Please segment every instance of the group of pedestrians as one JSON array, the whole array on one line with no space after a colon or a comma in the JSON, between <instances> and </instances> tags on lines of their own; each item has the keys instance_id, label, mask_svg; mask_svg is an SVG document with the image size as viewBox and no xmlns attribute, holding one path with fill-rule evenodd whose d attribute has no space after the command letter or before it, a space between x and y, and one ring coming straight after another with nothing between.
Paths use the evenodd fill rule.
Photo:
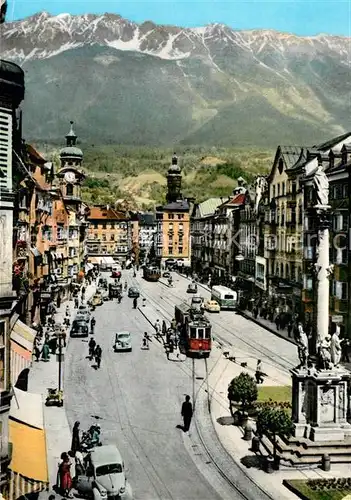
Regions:
<instances>
[{"instance_id":1,"label":"group of pedestrians","mask_svg":"<svg viewBox=\"0 0 351 500\"><path fill-rule=\"evenodd\" d=\"M96 367L100 369L102 357L102 349L100 345L96 343L95 338L91 337L88 344L89 350L89 359L91 360L95 359Z\"/></svg>"}]
</instances>

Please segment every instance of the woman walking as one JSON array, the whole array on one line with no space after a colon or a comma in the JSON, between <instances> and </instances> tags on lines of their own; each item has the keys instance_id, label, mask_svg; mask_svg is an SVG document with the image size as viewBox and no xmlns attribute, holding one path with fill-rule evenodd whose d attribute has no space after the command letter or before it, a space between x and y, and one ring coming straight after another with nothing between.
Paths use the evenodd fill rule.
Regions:
<instances>
[{"instance_id":1,"label":"woman walking","mask_svg":"<svg viewBox=\"0 0 351 500\"><path fill-rule=\"evenodd\" d=\"M59 487L64 497L70 497L70 491L72 487L72 479L71 475L70 470L72 464L69 455L65 452L61 454L62 461L59 465L58 473L59 483Z\"/></svg>"}]
</instances>

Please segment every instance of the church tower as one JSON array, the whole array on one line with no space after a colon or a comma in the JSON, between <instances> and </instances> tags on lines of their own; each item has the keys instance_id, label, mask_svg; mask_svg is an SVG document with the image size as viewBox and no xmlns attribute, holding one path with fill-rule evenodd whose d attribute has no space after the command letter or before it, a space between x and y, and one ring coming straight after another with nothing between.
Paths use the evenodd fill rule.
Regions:
<instances>
[{"instance_id":1,"label":"church tower","mask_svg":"<svg viewBox=\"0 0 351 500\"><path fill-rule=\"evenodd\" d=\"M83 159L83 153L81 149L76 146L77 136L73 129L73 120L70 123L70 130L66 136L66 146L60 150L60 159L61 167L57 174L60 181L60 186L64 199L72 203L81 203L81 185L85 177L84 172L80 170Z\"/></svg>"},{"instance_id":2,"label":"church tower","mask_svg":"<svg viewBox=\"0 0 351 500\"><path fill-rule=\"evenodd\" d=\"M181 170L178 164L178 158L175 152L172 158L172 162L167 174L167 192L166 199L168 203L175 202L182 199L181 186L181 178L182 180Z\"/></svg>"}]
</instances>

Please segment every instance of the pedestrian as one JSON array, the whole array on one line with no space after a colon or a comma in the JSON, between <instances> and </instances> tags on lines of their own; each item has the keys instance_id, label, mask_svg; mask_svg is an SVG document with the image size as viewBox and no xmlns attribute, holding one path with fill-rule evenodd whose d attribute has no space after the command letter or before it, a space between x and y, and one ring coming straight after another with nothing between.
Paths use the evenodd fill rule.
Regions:
<instances>
[{"instance_id":1,"label":"pedestrian","mask_svg":"<svg viewBox=\"0 0 351 500\"><path fill-rule=\"evenodd\" d=\"M67 338L66 329L64 328L62 328L61 333L60 333L63 344L63 347L66 347L67 343Z\"/></svg>"},{"instance_id":2,"label":"pedestrian","mask_svg":"<svg viewBox=\"0 0 351 500\"><path fill-rule=\"evenodd\" d=\"M156 336L160 334L161 330L160 320L158 319L157 319L154 326L156 332Z\"/></svg>"},{"instance_id":3,"label":"pedestrian","mask_svg":"<svg viewBox=\"0 0 351 500\"><path fill-rule=\"evenodd\" d=\"M85 295L85 294L86 289L84 285L81 290L81 294L84 295Z\"/></svg>"},{"instance_id":4,"label":"pedestrian","mask_svg":"<svg viewBox=\"0 0 351 500\"><path fill-rule=\"evenodd\" d=\"M60 295L58 295L57 300L57 308L59 309L61 305L61 299Z\"/></svg>"},{"instance_id":5,"label":"pedestrian","mask_svg":"<svg viewBox=\"0 0 351 500\"><path fill-rule=\"evenodd\" d=\"M71 475L70 470L72 464L69 455L65 452L61 454L61 459L62 461L59 465L58 476L59 474L59 486L62 493L64 497L70 497L70 491L72 487L72 479Z\"/></svg>"},{"instance_id":6,"label":"pedestrian","mask_svg":"<svg viewBox=\"0 0 351 500\"><path fill-rule=\"evenodd\" d=\"M95 349L95 359L97 367L98 368L100 368L102 357L102 350L100 346L101 345L97 345Z\"/></svg>"},{"instance_id":7,"label":"pedestrian","mask_svg":"<svg viewBox=\"0 0 351 500\"><path fill-rule=\"evenodd\" d=\"M66 314L65 312L66 317L70 317L70 308L68 303L66 306Z\"/></svg>"},{"instance_id":8,"label":"pedestrian","mask_svg":"<svg viewBox=\"0 0 351 500\"><path fill-rule=\"evenodd\" d=\"M287 328L288 333L288 337L291 338L291 334L293 329L293 323L291 319L288 323Z\"/></svg>"},{"instance_id":9,"label":"pedestrian","mask_svg":"<svg viewBox=\"0 0 351 500\"><path fill-rule=\"evenodd\" d=\"M167 328L165 320L163 320L162 325L162 332L163 336L167 331Z\"/></svg>"},{"instance_id":10,"label":"pedestrian","mask_svg":"<svg viewBox=\"0 0 351 500\"><path fill-rule=\"evenodd\" d=\"M74 302L74 306L77 310L79 306L79 301L78 297L75 297Z\"/></svg>"},{"instance_id":11,"label":"pedestrian","mask_svg":"<svg viewBox=\"0 0 351 500\"><path fill-rule=\"evenodd\" d=\"M88 345L89 347L89 356L90 360L92 360L94 356L95 351L96 343L95 339L92 336L91 338Z\"/></svg>"},{"instance_id":12,"label":"pedestrian","mask_svg":"<svg viewBox=\"0 0 351 500\"><path fill-rule=\"evenodd\" d=\"M50 360L50 350L49 345L45 342L42 348L41 355L41 359L46 362Z\"/></svg>"},{"instance_id":13,"label":"pedestrian","mask_svg":"<svg viewBox=\"0 0 351 500\"><path fill-rule=\"evenodd\" d=\"M134 298L133 301L133 306L135 310L137 307L137 298Z\"/></svg>"},{"instance_id":14,"label":"pedestrian","mask_svg":"<svg viewBox=\"0 0 351 500\"><path fill-rule=\"evenodd\" d=\"M79 475L84 475L85 468L84 465L84 458L82 452L79 450L77 450L75 454L75 475L76 479Z\"/></svg>"},{"instance_id":15,"label":"pedestrian","mask_svg":"<svg viewBox=\"0 0 351 500\"><path fill-rule=\"evenodd\" d=\"M57 341L58 341L56 333L54 333L51 338L49 342L49 343L51 350L51 354L56 354L57 346Z\"/></svg>"},{"instance_id":16,"label":"pedestrian","mask_svg":"<svg viewBox=\"0 0 351 500\"><path fill-rule=\"evenodd\" d=\"M34 359L38 362L39 362L40 356L40 350L37 343L35 343L34 348L34 355L36 359Z\"/></svg>"},{"instance_id":17,"label":"pedestrian","mask_svg":"<svg viewBox=\"0 0 351 500\"><path fill-rule=\"evenodd\" d=\"M94 334L95 324L96 326L96 321L94 317L92 317L91 320L91 325L90 323L91 330L91 334Z\"/></svg>"},{"instance_id":18,"label":"pedestrian","mask_svg":"<svg viewBox=\"0 0 351 500\"><path fill-rule=\"evenodd\" d=\"M80 448L80 439L79 430L80 422L78 421L77 420L74 424L72 432L72 436L71 449L74 455L76 454L76 453Z\"/></svg>"},{"instance_id":19,"label":"pedestrian","mask_svg":"<svg viewBox=\"0 0 351 500\"><path fill-rule=\"evenodd\" d=\"M264 379L263 376L262 365L262 361L259 359L257 362L256 371L255 376L257 385L258 384L263 383Z\"/></svg>"},{"instance_id":20,"label":"pedestrian","mask_svg":"<svg viewBox=\"0 0 351 500\"><path fill-rule=\"evenodd\" d=\"M349 339L345 338L343 340L342 338L341 348L342 354L341 358L342 362L346 362L348 363L350 362L349 355L349 351L350 343Z\"/></svg>"},{"instance_id":21,"label":"pedestrian","mask_svg":"<svg viewBox=\"0 0 351 500\"><path fill-rule=\"evenodd\" d=\"M182 405L181 414L183 418L183 422L184 424L183 429L185 433L189 430L191 421L193 414L193 409L192 404L190 401L190 396L186 394L185 400Z\"/></svg>"}]
</instances>

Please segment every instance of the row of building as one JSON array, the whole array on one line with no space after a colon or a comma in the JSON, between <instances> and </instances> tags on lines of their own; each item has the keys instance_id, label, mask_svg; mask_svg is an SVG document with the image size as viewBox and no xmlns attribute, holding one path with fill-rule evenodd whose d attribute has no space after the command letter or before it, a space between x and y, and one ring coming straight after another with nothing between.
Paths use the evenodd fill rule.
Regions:
<instances>
[{"instance_id":1,"label":"row of building","mask_svg":"<svg viewBox=\"0 0 351 500\"><path fill-rule=\"evenodd\" d=\"M314 174L320 164L329 181L330 227L330 263L334 266L330 279L330 325L339 324L342 332L351 331L351 316L350 299L351 295L350 220L350 168L351 134L348 133L311 148L278 146L269 176L257 177L253 186L246 186L244 179L239 179L238 186L227 200L213 198L195 205L190 217L191 227L192 268L206 279L210 277L212 283L224 283L237 288L244 296L273 302L300 316L306 325L315 326L316 302L316 272L318 229L316 222L316 195L313 183Z\"/></svg>"}]
</instances>

